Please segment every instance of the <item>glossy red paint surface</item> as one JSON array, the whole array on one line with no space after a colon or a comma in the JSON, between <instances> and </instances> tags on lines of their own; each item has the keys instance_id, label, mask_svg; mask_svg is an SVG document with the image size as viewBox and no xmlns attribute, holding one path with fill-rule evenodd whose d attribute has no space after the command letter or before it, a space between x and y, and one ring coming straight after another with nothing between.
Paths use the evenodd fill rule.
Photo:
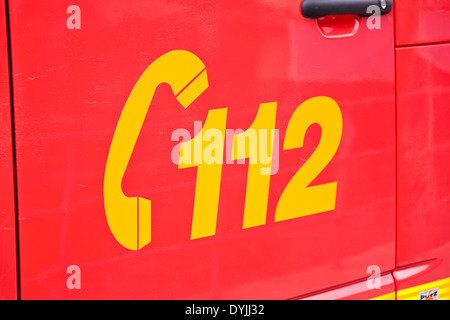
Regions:
<instances>
[{"instance_id":1,"label":"glossy red paint surface","mask_svg":"<svg viewBox=\"0 0 450 320\"><path fill-rule=\"evenodd\" d=\"M375 285L374 279L366 279L349 284L312 294L305 297L301 297L300 300L367 300L389 295L395 293L395 289L394 280L392 274L388 273L389 274L380 275ZM394 294L390 297L394 299ZM385 299L390 300L392 299Z\"/></svg>"},{"instance_id":2,"label":"glossy red paint surface","mask_svg":"<svg viewBox=\"0 0 450 320\"><path fill-rule=\"evenodd\" d=\"M401 266L426 260L440 258L441 266L433 272L434 280L448 277L450 268L450 239L449 235L450 217L450 170L449 166L450 144L450 127L447 122L450 117L450 58L450 44L414 47L397 49L397 91L398 101L397 106L398 140L398 203L397 226L397 265Z\"/></svg>"},{"instance_id":3,"label":"glossy red paint surface","mask_svg":"<svg viewBox=\"0 0 450 320\"><path fill-rule=\"evenodd\" d=\"M298 1L169 1L136 1L132 3L103 1L78 1L81 11L81 30L67 30L67 4L57 1L19 1L11 2L11 27L14 79L18 189L20 228L21 293L23 298L228 298L279 299L290 298L366 277L367 266L378 265L382 272L394 269L395 227L395 109L393 15L382 17L382 30L369 30L363 25L353 37L329 40L320 33L314 20L306 20L299 14ZM317 178L312 185L338 181L336 210L274 223L274 211L281 193L294 174L312 153L320 140L320 127L309 128L303 149L280 152L280 171L271 178L267 224L242 230L247 165L223 165L216 236L189 240L196 175L196 169L178 170L169 157L175 142L170 141L170 134L177 128L193 129L193 120L204 120L209 109L228 108L227 129L248 128L253 121L260 103L278 101L276 125L282 144L290 116L301 103L315 96L329 96L339 104L343 118L343 136L335 157ZM103 201L103 180L109 147L124 104L140 75L158 57L174 49L188 50L201 58L208 72L209 87L186 111L182 108L167 85L161 85L154 98L122 184L126 194L152 199L152 243L138 251L127 250L114 239L106 220ZM81 290L67 289L67 269L69 265L78 265L81 271Z\"/></svg>"},{"instance_id":4,"label":"glossy red paint surface","mask_svg":"<svg viewBox=\"0 0 450 320\"><path fill-rule=\"evenodd\" d=\"M393 271L393 275L397 292L430 283L449 277L448 266L445 271L445 266L442 259L433 259L426 261L417 263L404 267L398 269ZM428 288L432 290L432 287ZM442 290L445 288L441 288Z\"/></svg>"},{"instance_id":5,"label":"glossy red paint surface","mask_svg":"<svg viewBox=\"0 0 450 320\"><path fill-rule=\"evenodd\" d=\"M395 19L396 45L400 46L424 43L445 42L450 41L450 1L446 0L395 0Z\"/></svg>"},{"instance_id":6,"label":"glossy red paint surface","mask_svg":"<svg viewBox=\"0 0 450 320\"><path fill-rule=\"evenodd\" d=\"M6 20L4 2L0 3L0 179L1 183L0 202L0 299L16 299L17 295L16 290L17 286L16 279L16 247L15 224L14 190L13 181L12 137L11 126L11 116L9 78L9 67L7 43Z\"/></svg>"}]
</instances>

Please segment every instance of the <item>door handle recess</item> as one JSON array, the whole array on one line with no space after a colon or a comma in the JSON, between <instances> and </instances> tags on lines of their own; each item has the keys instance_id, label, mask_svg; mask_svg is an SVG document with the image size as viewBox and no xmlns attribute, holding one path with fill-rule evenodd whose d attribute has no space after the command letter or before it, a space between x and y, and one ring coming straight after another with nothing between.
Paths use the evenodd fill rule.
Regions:
<instances>
[{"instance_id":1,"label":"door handle recess","mask_svg":"<svg viewBox=\"0 0 450 320\"><path fill-rule=\"evenodd\" d=\"M302 15L306 18L314 19L330 15L343 15L352 14L364 16L368 16L373 13L367 8L374 5L380 7L380 14L383 15L390 13L393 7L393 0L303 0L301 7Z\"/></svg>"}]
</instances>

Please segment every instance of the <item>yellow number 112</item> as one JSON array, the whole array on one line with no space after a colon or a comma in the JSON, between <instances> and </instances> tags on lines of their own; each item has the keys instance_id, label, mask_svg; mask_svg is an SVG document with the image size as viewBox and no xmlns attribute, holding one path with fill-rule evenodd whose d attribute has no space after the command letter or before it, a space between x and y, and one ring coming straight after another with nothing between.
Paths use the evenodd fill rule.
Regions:
<instances>
[{"instance_id":1,"label":"yellow number 112","mask_svg":"<svg viewBox=\"0 0 450 320\"><path fill-rule=\"evenodd\" d=\"M337 181L315 186L309 186L335 156L341 140L343 127L342 115L338 105L333 99L326 97L315 97L304 102L293 113L287 127L283 148L285 150L303 147L303 142L307 129L312 125L318 123L322 130L320 142L312 155L290 180L280 197L275 214L275 222L286 220L333 210L335 209ZM243 229L265 224L266 220L270 181L271 174L263 174L263 169L270 169L273 154L278 151L273 149L274 143L273 139L262 139L262 130L275 129L276 102L261 104L255 120L248 130L233 137L233 147L232 160L247 158L254 161L249 163L243 223ZM197 166L197 180L195 194L191 239L195 239L215 235L220 189L222 163L206 164L203 158L201 164L191 165L178 164L180 169ZM190 149L201 139L206 131L213 128L217 130L224 136L226 121L226 109L216 109L209 112L205 125L200 133L194 139L182 143L179 151ZM247 145L244 140L256 131L256 138L253 142L260 149L262 143L268 143L270 152L268 164L263 164L259 156L260 152L251 152L252 147L252 139ZM223 156L224 142L222 138L220 142L220 157Z\"/></svg>"}]
</instances>

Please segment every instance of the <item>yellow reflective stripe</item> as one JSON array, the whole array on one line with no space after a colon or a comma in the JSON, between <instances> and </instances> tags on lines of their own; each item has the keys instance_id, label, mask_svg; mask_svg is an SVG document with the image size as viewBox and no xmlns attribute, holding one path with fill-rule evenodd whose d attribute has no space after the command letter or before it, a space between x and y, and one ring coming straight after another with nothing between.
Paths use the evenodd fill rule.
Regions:
<instances>
[{"instance_id":1,"label":"yellow reflective stripe","mask_svg":"<svg viewBox=\"0 0 450 320\"><path fill-rule=\"evenodd\" d=\"M450 278L446 278L441 280L405 289L398 291L397 296L397 300L418 300L420 292L421 292L436 288L439 288L439 300L450 300Z\"/></svg>"},{"instance_id":2,"label":"yellow reflective stripe","mask_svg":"<svg viewBox=\"0 0 450 320\"><path fill-rule=\"evenodd\" d=\"M393 292L391 293L377 297L370 299L371 300L396 300L395 292Z\"/></svg>"},{"instance_id":3,"label":"yellow reflective stripe","mask_svg":"<svg viewBox=\"0 0 450 320\"><path fill-rule=\"evenodd\" d=\"M440 287L439 294L439 300L450 300L450 287L448 287L441 289Z\"/></svg>"}]
</instances>

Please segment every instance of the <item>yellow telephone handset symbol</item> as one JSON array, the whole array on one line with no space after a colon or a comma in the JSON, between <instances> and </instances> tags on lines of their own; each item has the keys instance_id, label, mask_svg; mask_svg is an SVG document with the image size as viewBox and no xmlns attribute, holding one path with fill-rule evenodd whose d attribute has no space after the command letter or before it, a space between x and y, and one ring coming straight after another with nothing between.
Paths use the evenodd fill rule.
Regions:
<instances>
[{"instance_id":1,"label":"yellow telephone handset symbol","mask_svg":"<svg viewBox=\"0 0 450 320\"><path fill-rule=\"evenodd\" d=\"M186 108L208 87L208 81L205 66L199 58L190 52L181 50L176 50L167 53L155 60L143 73L134 87L124 107L116 128L112 141L107 160L104 179L104 203L107 220L109 227L117 241L126 248L133 250L140 249L151 242L151 201L140 197L126 197L122 190L121 183L152 99L158 86L163 83L169 84L177 100Z\"/></svg>"}]
</instances>

